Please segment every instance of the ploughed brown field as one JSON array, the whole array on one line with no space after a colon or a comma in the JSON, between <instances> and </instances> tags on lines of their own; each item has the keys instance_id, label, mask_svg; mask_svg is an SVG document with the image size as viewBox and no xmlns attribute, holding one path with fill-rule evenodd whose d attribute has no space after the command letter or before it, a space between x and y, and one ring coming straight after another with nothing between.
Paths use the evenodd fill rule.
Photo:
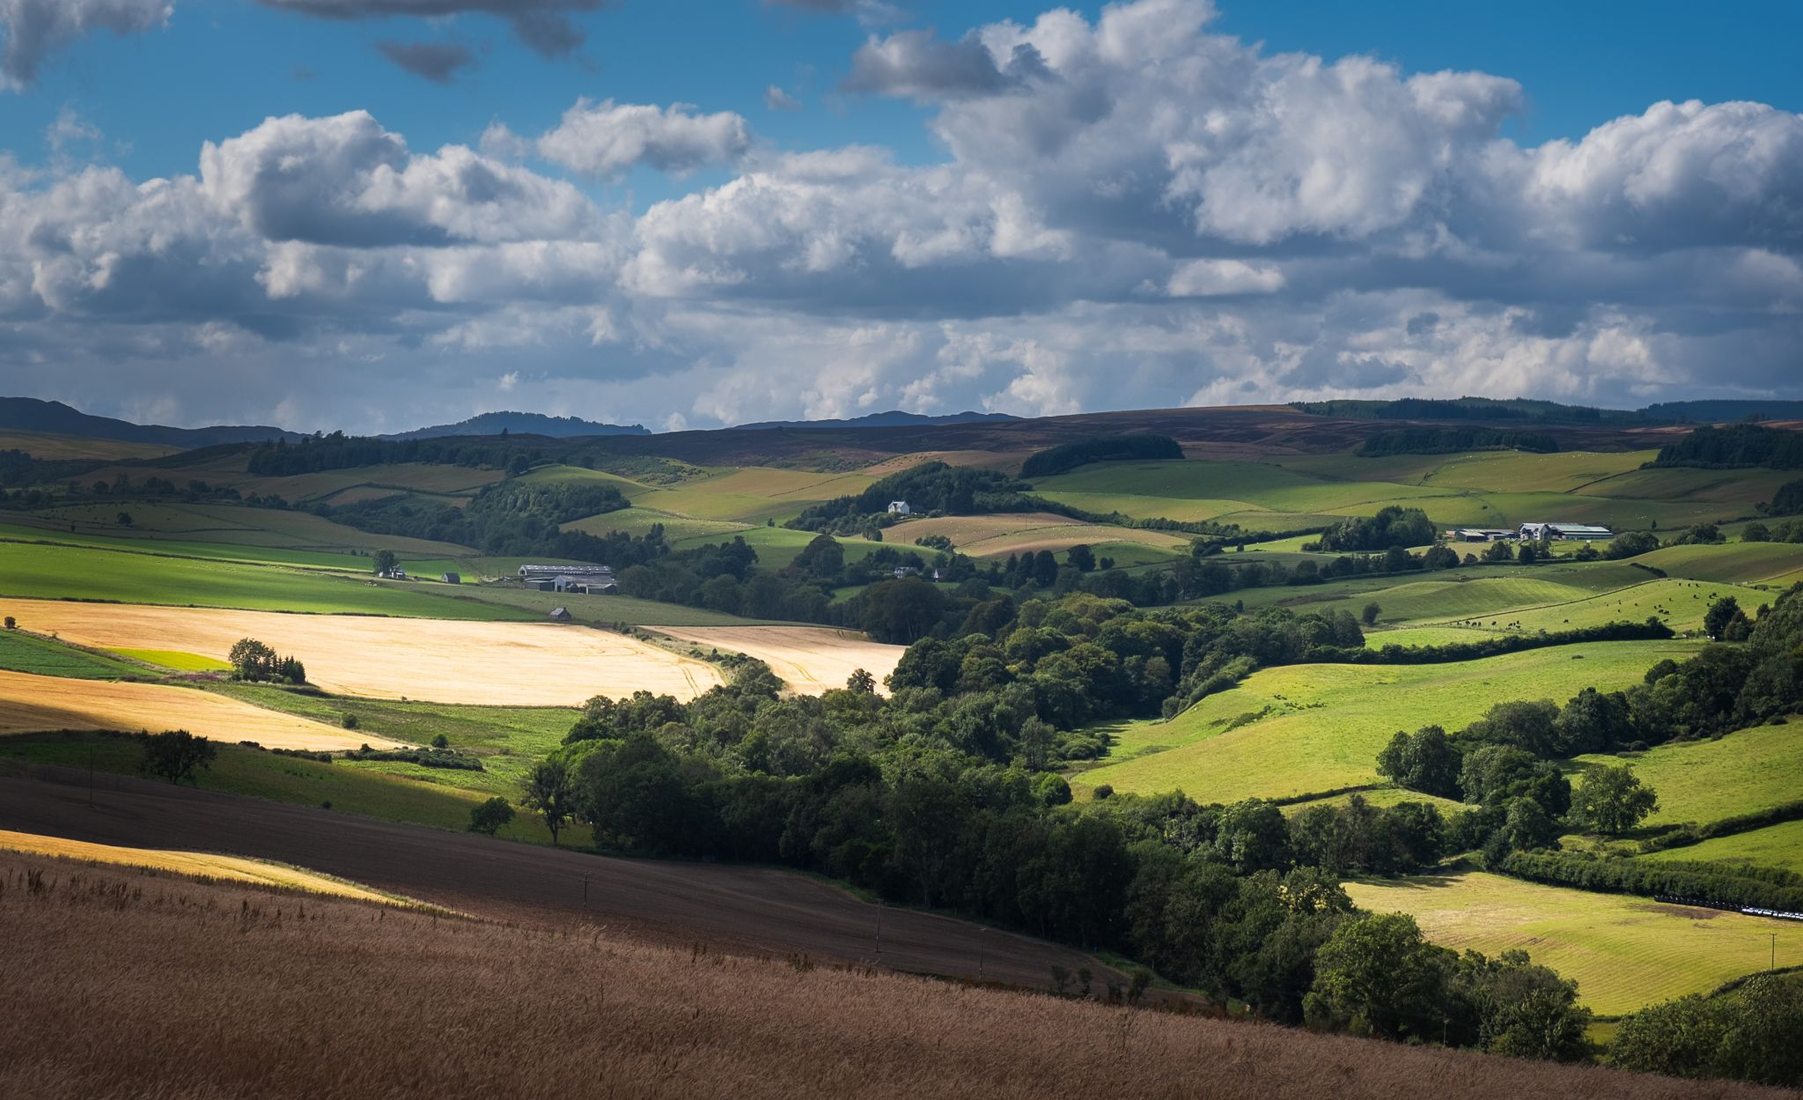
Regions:
<instances>
[{"instance_id":1,"label":"ploughed brown field","mask_svg":"<svg viewBox=\"0 0 1803 1100\"><path fill-rule=\"evenodd\" d=\"M1703 1084L1388 1044L876 972L646 943L582 922L536 927L444 918L350 902L0 853L0 928L6 932L7 996L0 999L0 1095L55 1100L149 1095L168 1100L226 1097L601 1096L663 1097L1120 1096L1270 1100L1275 1097L1664 1100L1780 1096L1743 1085Z\"/></svg>"},{"instance_id":2,"label":"ploughed brown field","mask_svg":"<svg viewBox=\"0 0 1803 1100\"><path fill-rule=\"evenodd\" d=\"M905 652L907 647L877 642L862 634L825 627L751 626L747 627L656 627L657 632L707 648L715 648L743 653L762 661L792 690L799 694L818 695L831 688L843 688L851 675L860 668L872 674L881 693L888 694L884 682Z\"/></svg>"},{"instance_id":3,"label":"ploughed brown field","mask_svg":"<svg viewBox=\"0 0 1803 1100\"><path fill-rule=\"evenodd\" d=\"M25 628L89 647L116 649L155 647L224 659L236 641L250 636L303 661L310 681L331 692L376 698L484 705L579 705L594 695L625 696L640 688L689 700L723 681L715 667L618 634L570 624L455 621L352 615L324 615L44 600L8 600L7 609Z\"/></svg>"},{"instance_id":4,"label":"ploughed brown field","mask_svg":"<svg viewBox=\"0 0 1803 1100\"><path fill-rule=\"evenodd\" d=\"M65 730L157 731L180 728L219 742L255 741L267 748L303 749L309 751L346 751L367 744L375 748L396 748L398 742L262 708L192 688L138 683L67 679L0 670L0 734Z\"/></svg>"}]
</instances>

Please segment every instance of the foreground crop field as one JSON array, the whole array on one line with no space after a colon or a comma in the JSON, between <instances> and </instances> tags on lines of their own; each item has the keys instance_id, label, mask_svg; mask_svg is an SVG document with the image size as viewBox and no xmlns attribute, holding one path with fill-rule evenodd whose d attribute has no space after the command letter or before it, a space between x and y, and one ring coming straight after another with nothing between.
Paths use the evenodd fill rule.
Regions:
<instances>
[{"instance_id":1,"label":"foreground crop field","mask_svg":"<svg viewBox=\"0 0 1803 1100\"><path fill-rule=\"evenodd\" d=\"M18 971L0 1008L0 1092L57 1100L134 1095L307 1097L491 1095L550 1098L601 1072L600 1090L647 1097L942 1096L1037 1097L1049 1095L1207 1096L1227 1100L1319 1095L1369 1100L1428 1094L1477 1100L1556 1095L1574 1100L1726 1100L1780 1095L1743 1085L1688 1082L1372 1042L871 972L823 968L640 943L595 926L522 926L386 911L337 899L309 899L303 921L296 900L250 888L84 869L30 857L0 857L0 909ZM481 1041L447 1042L477 1019ZM42 875L36 892L23 888L27 871Z\"/></svg>"},{"instance_id":2,"label":"foreground crop field","mask_svg":"<svg viewBox=\"0 0 1803 1100\"><path fill-rule=\"evenodd\" d=\"M824 627L753 627L663 628L659 632L706 649L713 648L742 653L765 662L794 692L815 696L831 688L843 688L851 675L861 668L876 679L879 691L886 694L885 680L894 670L907 647L879 643L861 634Z\"/></svg>"},{"instance_id":3,"label":"foreground crop field","mask_svg":"<svg viewBox=\"0 0 1803 1100\"><path fill-rule=\"evenodd\" d=\"M1803 964L1803 926L1721 911L1663 904L1633 897L1598 894L1536 884L1481 872L1346 885L1358 906L1378 912L1400 911L1414 916L1429 939L1455 949L1472 948L1491 955L1517 947L1579 984L1580 1000L1602 1015L1616 1015L1688 993L1705 993L1732 979L1768 968L1776 933L1778 966Z\"/></svg>"},{"instance_id":4,"label":"foreground crop field","mask_svg":"<svg viewBox=\"0 0 1803 1100\"><path fill-rule=\"evenodd\" d=\"M255 741L265 747L327 751L351 750L366 743L374 747L393 747L395 743L380 737L346 730L193 689L153 684L61 679L0 670L0 734L63 730L161 731L178 727L219 742Z\"/></svg>"},{"instance_id":5,"label":"foreground crop field","mask_svg":"<svg viewBox=\"0 0 1803 1100\"><path fill-rule=\"evenodd\" d=\"M1475 720L1497 701L1549 698L1561 703L1588 685L1615 690L1639 680L1648 667L1665 657L1681 659L1697 651L1697 642L1601 642L1554 647L1474 661L1408 666L1304 665L1259 670L1236 688L1208 697L1171 721L1127 727L1113 753L1122 760L1074 775L1073 786L1090 790L1105 782L1124 794L1181 790L1200 801L1234 801L1250 797L1292 797L1381 782L1374 772L1375 756L1394 732L1437 723L1453 731Z\"/></svg>"},{"instance_id":6,"label":"foreground crop field","mask_svg":"<svg viewBox=\"0 0 1803 1100\"><path fill-rule=\"evenodd\" d=\"M213 853L120 847L5 830L0 830L0 850L88 863L148 869L218 881L304 891L310 893L355 900L384 903L397 901L391 896L300 868Z\"/></svg>"},{"instance_id":7,"label":"foreground crop field","mask_svg":"<svg viewBox=\"0 0 1803 1100\"><path fill-rule=\"evenodd\" d=\"M332 692L389 699L404 698L450 703L506 705L577 705L594 695L624 696L640 688L690 699L723 680L715 667L620 634L569 624L468 622L356 616L288 615L267 612L23 600L6 602L7 609L32 629L91 647L120 648L156 644L206 657L223 658L237 640L250 636L304 661L310 681Z\"/></svg>"}]
</instances>

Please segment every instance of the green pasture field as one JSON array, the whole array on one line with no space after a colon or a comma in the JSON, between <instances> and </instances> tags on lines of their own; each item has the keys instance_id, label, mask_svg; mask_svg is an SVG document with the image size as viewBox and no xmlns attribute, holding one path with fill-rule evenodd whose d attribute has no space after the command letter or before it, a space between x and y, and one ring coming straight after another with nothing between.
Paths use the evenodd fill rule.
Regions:
<instances>
[{"instance_id":1,"label":"green pasture field","mask_svg":"<svg viewBox=\"0 0 1803 1100\"><path fill-rule=\"evenodd\" d=\"M36 636L23 630L0 630L0 669L11 671L74 679L115 680L125 679L150 680L156 678L150 670L138 665ZM0 600L0 614L5 611L4 603Z\"/></svg>"},{"instance_id":2,"label":"green pasture field","mask_svg":"<svg viewBox=\"0 0 1803 1100\"><path fill-rule=\"evenodd\" d=\"M214 764L196 775L198 788L309 806L329 804L333 811L460 831L467 829L471 807L499 792L518 805L518 789L474 790L381 771L372 765L341 761L326 764L237 745L220 744ZM37 734L0 737L0 769L9 761L95 770L107 774L138 775L143 752L132 740L118 735L90 734ZM551 837L536 816L521 811L501 835L547 845ZM566 830L562 843L570 846L589 843L585 828ZM97 789L96 804L105 807L107 795L104 783Z\"/></svg>"},{"instance_id":3,"label":"green pasture field","mask_svg":"<svg viewBox=\"0 0 1803 1100\"><path fill-rule=\"evenodd\" d=\"M1440 463L1423 481L1438 487L1452 487L1486 491L1575 493L1599 482L1635 470L1656 456L1656 450L1627 452L1563 452L1544 454L1502 451L1440 456ZM1352 471L1360 471L1362 466L1352 466Z\"/></svg>"},{"instance_id":4,"label":"green pasture field","mask_svg":"<svg viewBox=\"0 0 1803 1100\"><path fill-rule=\"evenodd\" d=\"M630 500L634 498L653 491L654 487L610 472L566 465L548 465L536 468L514 480L527 484L544 483L570 483L593 482L612 485Z\"/></svg>"},{"instance_id":5,"label":"green pasture field","mask_svg":"<svg viewBox=\"0 0 1803 1100\"><path fill-rule=\"evenodd\" d=\"M148 553L41 544L0 542L0 597L9 596L323 613L349 613L484 620L514 620L536 618L525 609L444 594L460 592L447 586L427 586L377 582L315 570L165 556Z\"/></svg>"},{"instance_id":6,"label":"green pasture field","mask_svg":"<svg viewBox=\"0 0 1803 1100\"><path fill-rule=\"evenodd\" d=\"M1644 859L1658 861L1700 861L1740 863L1779 868L1803 874L1803 821L1791 821L1747 832L1709 839L1693 846L1670 849L1638 857Z\"/></svg>"},{"instance_id":7,"label":"green pasture field","mask_svg":"<svg viewBox=\"0 0 1803 1100\"><path fill-rule=\"evenodd\" d=\"M1759 726L1727 734L1719 739L1670 743L1639 753L1582 756L1573 761L1573 772L1627 763L1644 783L1653 788L1659 797L1659 807L1647 820L1648 824L1706 823L1774 807L1803 798L1803 723Z\"/></svg>"},{"instance_id":8,"label":"green pasture field","mask_svg":"<svg viewBox=\"0 0 1803 1100\"><path fill-rule=\"evenodd\" d=\"M156 458L170 453L176 449L166 445L118 441L21 430L8 429L0 432L0 449L19 449L40 460L103 460Z\"/></svg>"},{"instance_id":9,"label":"green pasture field","mask_svg":"<svg viewBox=\"0 0 1803 1100\"><path fill-rule=\"evenodd\" d=\"M1474 807L1454 800L1443 798L1392 786L1378 787L1286 804L1282 809L1286 816L1292 816L1316 805L1344 806L1354 797L1360 797L1370 805L1387 808L1409 802L1420 803L1435 806L1447 820Z\"/></svg>"},{"instance_id":10,"label":"green pasture field","mask_svg":"<svg viewBox=\"0 0 1803 1100\"><path fill-rule=\"evenodd\" d=\"M1365 647L1371 649L1380 649L1390 646L1413 647L1429 647L1482 641L1493 635L1491 631L1452 626L1416 626L1389 629L1365 630Z\"/></svg>"},{"instance_id":11,"label":"green pasture field","mask_svg":"<svg viewBox=\"0 0 1803 1100\"><path fill-rule=\"evenodd\" d=\"M1803 569L1803 544L1779 543L1732 543L1719 545L1684 545L1663 548L1640 556L1632 560L1660 569L1673 576L1720 583L1743 584L1775 583L1783 587L1798 578Z\"/></svg>"},{"instance_id":12,"label":"green pasture field","mask_svg":"<svg viewBox=\"0 0 1803 1100\"><path fill-rule=\"evenodd\" d=\"M150 532L119 529L115 532L70 532L65 525L45 524L30 515L12 514L8 521L0 522L0 541L31 542L224 561L283 565L353 572L368 572L371 568L371 556L366 553L349 553L295 550L217 542L193 541Z\"/></svg>"},{"instance_id":13,"label":"green pasture field","mask_svg":"<svg viewBox=\"0 0 1803 1100\"><path fill-rule=\"evenodd\" d=\"M635 506L574 521L563 525L564 530L576 530L599 536L621 531L638 537L647 534L653 526L663 526L666 541L674 542L694 538L716 541L727 541L733 536L753 529L751 525L731 521L695 519Z\"/></svg>"},{"instance_id":14,"label":"green pasture field","mask_svg":"<svg viewBox=\"0 0 1803 1100\"><path fill-rule=\"evenodd\" d=\"M1598 595L1550 603L1543 607L1512 610L1493 619L1511 632L1560 631L1601 625L1612 622L1642 622L1654 616L1679 633L1701 630L1708 607L1718 598L1733 597L1750 613L1773 597L1766 591L1733 585L1674 579L1661 579Z\"/></svg>"},{"instance_id":15,"label":"green pasture field","mask_svg":"<svg viewBox=\"0 0 1803 1100\"><path fill-rule=\"evenodd\" d=\"M708 478L688 481L666 488L654 488L634 498L634 503L654 510L695 519L732 521L756 525L773 518L779 524L795 516L811 504L860 492L877 480L865 474L827 473L770 468L749 467L723 470Z\"/></svg>"},{"instance_id":16,"label":"green pasture field","mask_svg":"<svg viewBox=\"0 0 1803 1100\"><path fill-rule=\"evenodd\" d=\"M1683 500L1716 505L1716 513L1729 517L1754 514L1755 505L1769 500L1778 487L1798 476L1795 472L1763 469L1712 469L1672 467L1631 470L1591 484L1582 490L1584 496L1630 498L1671 501Z\"/></svg>"},{"instance_id":17,"label":"green pasture field","mask_svg":"<svg viewBox=\"0 0 1803 1100\"><path fill-rule=\"evenodd\" d=\"M1170 721L1123 728L1109 762L1071 777L1074 786L1088 791L1105 782L1119 792L1149 794L1179 790L1202 802L1231 802L1251 797L1288 798L1381 782L1374 769L1376 755L1395 732L1437 723L1452 732L1476 720L1497 701L1550 699L1562 703L1588 686L1615 690L1640 680L1648 667L1667 657L1682 659L1698 651L1698 643L1677 640L1664 642L1611 642L1561 646L1457 663L1406 666L1302 665L1260 670L1234 689L1210 696Z\"/></svg>"},{"instance_id":18,"label":"green pasture field","mask_svg":"<svg viewBox=\"0 0 1803 1100\"><path fill-rule=\"evenodd\" d=\"M542 619L555 608L564 607L577 623L604 626L619 624L635 626L723 626L772 624L774 620L755 620L706 609L634 598L629 596L566 594L495 585L463 585L452 587L428 582L414 584L419 589L459 594L454 598L441 598L441 602L454 609L470 604L485 608L490 614L482 616L445 612L430 616L447 618ZM406 585L414 582L384 582L384 587Z\"/></svg>"},{"instance_id":19,"label":"green pasture field","mask_svg":"<svg viewBox=\"0 0 1803 1100\"><path fill-rule=\"evenodd\" d=\"M178 672L215 672L230 671L233 666L227 662L213 658L176 650L130 648L112 648L107 651L137 661Z\"/></svg>"},{"instance_id":20,"label":"green pasture field","mask_svg":"<svg viewBox=\"0 0 1803 1100\"><path fill-rule=\"evenodd\" d=\"M457 544L369 533L305 512L221 504L209 505L122 501L63 506L32 513L18 513L12 522L58 534L130 540L162 540L312 552L348 557L384 548L415 555L454 556L470 552ZM129 528L116 523L118 512L128 513L134 521Z\"/></svg>"},{"instance_id":21,"label":"green pasture field","mask_svg":"<svg viewBox=\"0 0 1803 1100\"><path fill-rule=\"evenodd\" d=\"M1689 993L1706 993L1733 979L1768 968L1775 934L1778 966L1803 964L1803 926L1718 911L1668 905L1628 896L1600 894L1537 884L1471 870L1456 874L1345 884L1357 905L1372 912L1403 912L1414 916L1430 940L1455 950L1476 949L1492 956L1509 949L1527 950L1533 959L1578 982L1579 1001L1601 1015L1618 1015Z\"/></svg>"},{"instance_id":22,"label":"green pasture field","mask_svg":"<svg viewBox=\"0 0 1803 1100\"><path fill-rule=\"evenodd\" d=\"M281 711L339 727L347 714L357 718L356 732L422 745L429 744L436 735L444 734L452 748L482 757L485 772L425 768L417 765L380 761L339 761L339 765L407 776L416 780L506 796L513 800L530 767L560 745L579 715L575 709L553 707L467 706L317 694L262 685L217 683L206 688L267 709Z\"/></svg>"}]
</instances>

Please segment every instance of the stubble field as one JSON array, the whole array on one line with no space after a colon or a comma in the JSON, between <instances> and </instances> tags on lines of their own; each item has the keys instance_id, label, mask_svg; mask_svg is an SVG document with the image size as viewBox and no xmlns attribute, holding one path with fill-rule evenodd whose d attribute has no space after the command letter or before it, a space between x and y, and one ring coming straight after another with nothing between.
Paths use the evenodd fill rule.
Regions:
<instances>
[{"instance_id":1,"label":"stubble field","mask_svg":"<svg viewBox=\"0 0 1803 1100\"><path fill-rule=\"evenodd\" d=\"M884 683L907 649L903 646L879 643L863 635L827 627L755 627L659 628L659 632L706 649L715 648L742 653L765 662L792 690L800 694L817 695L834 688L842 688L853 673L862 668L874 677L881 693L888 693Z\"/></svg>"}]
</instances>

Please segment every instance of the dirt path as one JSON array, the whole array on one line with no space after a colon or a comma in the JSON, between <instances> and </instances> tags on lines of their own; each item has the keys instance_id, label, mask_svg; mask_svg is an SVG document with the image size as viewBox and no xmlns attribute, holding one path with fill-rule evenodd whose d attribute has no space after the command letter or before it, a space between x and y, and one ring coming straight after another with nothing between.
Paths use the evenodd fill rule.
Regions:
<instances>
[{"instance_id":1,"label":"dirt path","mask_svg":"<svg viewBox=\"0 0 1803 1100\"><path fill-rule=\"evenodd\" d=\"M303 749L310 751L347 751L366 744L376 748L395 748L398 742L255 706L237 700L191 688L137 683L66 679L0 670L0 734L65 730L159 731L178 728L227 744L253 740L267 748Z\"/></svg>"},{"instance_id":2,"label":"dirt path","mask_svg":"<svg viewBox=\"0 0 1803 1100\"><path fill-rule=\"evenodd\" d=\"M555 918L560 923L575 915L676 945L703 943L726 950L872 963L898 970L1046 987L1051 965L1106 970L1076 950L954 919L862 902L841 890L795 873L770 869L612 858L435 830L120 777L103 776L90 808L86 772L39 767L32 778L0 778L0 828L107 844L213 852L275 860L461 911L510 919Z\"/></svg>"},{"instance_id":3,"label":"dirt path","mask_svg":"<svg viewBox=\"0 0 1803 1100\"><path fill-rule=\"evenodd\" d=\"M862 634L825 627L750 626L746 627L656 627L657 632L701 646L740 652L764 661L779 678L798 694L818 695L831 688L841 688L858 668L872 673L881 692L886 677L893 671L907 647L876 642Z\"/></svg>"},{"instance_id":4,"label":"dirt path","mask_svg":"<svg viewBox=\"0 0 1803 1100\"><path fill-rule=\"evenodd\" d=\"M342 615L316 615L216 609L9 599L4 609L28 629L95 648L151 648L182 651L223 660L236 641L251 636L305 663L309 680L332 693L459 704L576 706L597 694L620 697L642 689L690 700L723 680L715 667L620 634L569 624L460 621Z\"/></svg>"}]
</instances>

